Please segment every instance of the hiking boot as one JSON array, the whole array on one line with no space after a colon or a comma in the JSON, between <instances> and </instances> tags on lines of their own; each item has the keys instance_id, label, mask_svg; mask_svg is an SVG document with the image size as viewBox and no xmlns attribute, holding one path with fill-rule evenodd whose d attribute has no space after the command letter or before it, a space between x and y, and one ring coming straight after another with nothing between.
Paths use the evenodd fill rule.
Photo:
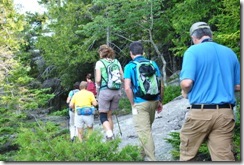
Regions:
<instances>
[{"instance_id":1,"label":"hiking boot","mask_svg":"<svg viewBox=\"0 0 244 165\"><path fill-rule=\"evenodd\" d=\"M110 141L113 140L113 136L109 137L106 136L106 141Z\"/></svg>"}]
</instances>

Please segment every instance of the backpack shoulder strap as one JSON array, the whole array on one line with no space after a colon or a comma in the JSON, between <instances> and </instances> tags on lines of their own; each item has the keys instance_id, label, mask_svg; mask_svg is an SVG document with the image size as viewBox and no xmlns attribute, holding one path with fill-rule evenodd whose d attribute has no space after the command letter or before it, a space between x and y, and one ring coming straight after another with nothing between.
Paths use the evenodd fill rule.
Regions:
<instances>
[{"instance_id":1,"label":"backpack shoulder strap","mask_svg":"<svg viewBox=\"0 0 244 165\"><path fill-rule=\"evenodd\" d=\"M102 59L98 60L102 62L102 63L105 67L106 68L107 67L105 63Z\"/></svg>"},{"instance_id":2,"label":"backpack shoulder strap","mask_svg":"<svg viewBox=\"0 0 244 165\"><path fill-rule=\"evenodd\" d=\"M101 61L105 68L107 76L108 76L107 66L104 61L103 59L98 60ZM108 83L108 79L107 81L106 79L102 74L101 72L101 76L102 80L103 81L107 84ZM100 87L100 89L107 86L107 85L104 85Z\"/></svg>"}]
</instances>

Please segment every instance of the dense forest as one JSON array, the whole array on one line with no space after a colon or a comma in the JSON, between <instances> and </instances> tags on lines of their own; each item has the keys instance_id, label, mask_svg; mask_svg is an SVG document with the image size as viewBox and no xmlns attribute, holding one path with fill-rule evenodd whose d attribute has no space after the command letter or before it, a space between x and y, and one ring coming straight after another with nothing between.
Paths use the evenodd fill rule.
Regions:
<instances>
[{"instance_id":1,"label":"dense forest","mask_svg":"<svg viewBox=\"0 0 244 165\"><path fill-rule=\"evenodd\" d=\"M48 112L54 112L65 107L65 100L69 91L72 87L74 82L84 80L87 73L94 73L94 69L95 63L99 58L97 51L100 45L104 44L108 44L115 50L117 59L121 62L122 66L126 65L130 59L128 47L132 41L141 40L145 46L145 56L156 61L160 67L164 82L166 87L170 76L181 69L182 57L185 51L191 44L191 40L189 36L189 31L190 27L194 22L201 21L207 22L211 27L214 34L214 41L232 48L240 60L241 56L240 49L241 38L240 40L240 2L233 0L120 0L39 0L38 2L48 10L44 14L32 13L20 14L16 11L12 0L0 0L0 30L1 34L0 41L0 118L1 122L0 135L1 133L0 142L1 146L0 153L5 153L9 147L19 149L19 141L15 141L18 133L27 131L32 126L23 124L26 119L31 118L30 113L39 109L48 109ZM0 157L0 161L6 158ZM16 157L11 160L18 160Z\"/></svg>"}]
</instances>

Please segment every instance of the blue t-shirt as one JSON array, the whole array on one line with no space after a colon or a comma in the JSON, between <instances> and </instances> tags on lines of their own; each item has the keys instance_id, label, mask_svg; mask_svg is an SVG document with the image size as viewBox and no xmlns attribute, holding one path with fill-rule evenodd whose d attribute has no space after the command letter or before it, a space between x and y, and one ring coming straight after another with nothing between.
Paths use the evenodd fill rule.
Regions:
<instances>
[{"instance_id":1,"label":"blue t-shirt","mask_svg":"<svg viewBox=\"0 0 244 165\"><path fill-rule=\"evenodd\" d=\"M68 97L72 98L75 93L81 91L78 89L73 89L75 90L71 90L68 95Z\"/></svg>"},{"instance_id":2,"label":"blue t-shirt","mask_svg":"<svg viewBox=\"0 0 244 165\"><path fill-rule=\"evenodd\" d=\"M191 90L188 94L188 97L190 104L222 104L226 103L235 104L235 98L234 91L235 85L240 85L240 65L236 55L231 49L219 44L212 42L204 42L199 44L193 45L189 48L187 50L184 54L182 68L180 75L180 81L185 79L189 79L193 80L193 85Z\"/></svg>"},{"instance_id":3,"label":"blue t-shirt","mask_svg":"<svg viewBox=\"0 0 244 165\"><path fill-rule=\"evenodd\" d=\"M130 79L132 84L132 85L137 84L134 82L138 81L136 79L135 70L136 64L131 62L130 62L125 66L124 71L124 79ZM147 100L143 99L139 97L135 97L134 95L134 103L139 103L144 102L149 100ZM156 73L159 78L161 78L160 70L159 69L156 63L153 60L153 65L156 69ZM139 56L137 57L133 60L131 61L138 61L144 59L146 60L147 59L142 56ZM160 99L158 98L156 99L154 100L156 100ZM131 88L133 88L132 86Z\"/></svg>"}]
</instances>

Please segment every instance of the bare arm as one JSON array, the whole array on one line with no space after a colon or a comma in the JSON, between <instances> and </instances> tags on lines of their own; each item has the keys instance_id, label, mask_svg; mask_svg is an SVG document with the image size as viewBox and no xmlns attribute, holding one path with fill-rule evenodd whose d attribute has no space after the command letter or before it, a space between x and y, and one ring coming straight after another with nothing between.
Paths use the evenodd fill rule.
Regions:
<instances>
[{"instance_id":1,"label":"bare arm","mask_svg":"<svg viewBox=\"0 0 244 165\"><path fill-rule=\"evenodd\" d=\"M93 107L94 106L97 106L98 104L95 98L92 102Z\"/></svg>"},{"instance_id":2,"label":"bare arm","mask_svg":"<svg viewBox=\"0 0 244 165\"><path fill-rule=\"evenodd\" d=\"M100 86L101 78L101 70L100 69L96 69L95 71L96 75L95 77L95 81L98 86Z\"/></svg>"},{"instance_id":3,"label":"bare arm","mask_svg":"<svg viewBox=\"0 0 244 165\"><path fill-rule=\"evenodd\" d=\"M68 96L66 102L67 103L69 103L71 101L71 97Z\"/></svg>"},{"instance_id":4,"label":"bare arm","mask_svg":"<svg viewBox=\"0 0 244 165\"><path fill-rule=\"evenodd\" d=\"M120 72L122 83L124 81L123 76L123 72L122 68L120 68Z\"/></svg>"},{"instance_id":5,"label":"bare arm","mask_svg":"<svg viewBox=\"0 0 244 165\"><path fill-rule=\"evenodd\" d=\"M190 91L192 87L193 83L194 82L190 79L186 79L182 80L180 84L182 91L181 92L183 97L186 98L187 98L187 95Z\"/></svg>"},{"instance_id":6,"label":"bare arm","mask_svg":"<svg viewBox=\"0 0 244 165\"><path fill-rule=\"evenodd\" d=\"M69 105L70 108L74 109L75 108L75 104L72 102L70 102Z\"/></svg>"},{"instance_id":7,"label":"bare arm","mask_svg":"<svg viewBox=\"0 0 244 165\"><path fill-rule=\"evenodd\" d=\"M131 80L129 79L124 79L124 84L125 92L132 106L134 105L133 94L131 87Z\"/></svg>"}]
</instances>

